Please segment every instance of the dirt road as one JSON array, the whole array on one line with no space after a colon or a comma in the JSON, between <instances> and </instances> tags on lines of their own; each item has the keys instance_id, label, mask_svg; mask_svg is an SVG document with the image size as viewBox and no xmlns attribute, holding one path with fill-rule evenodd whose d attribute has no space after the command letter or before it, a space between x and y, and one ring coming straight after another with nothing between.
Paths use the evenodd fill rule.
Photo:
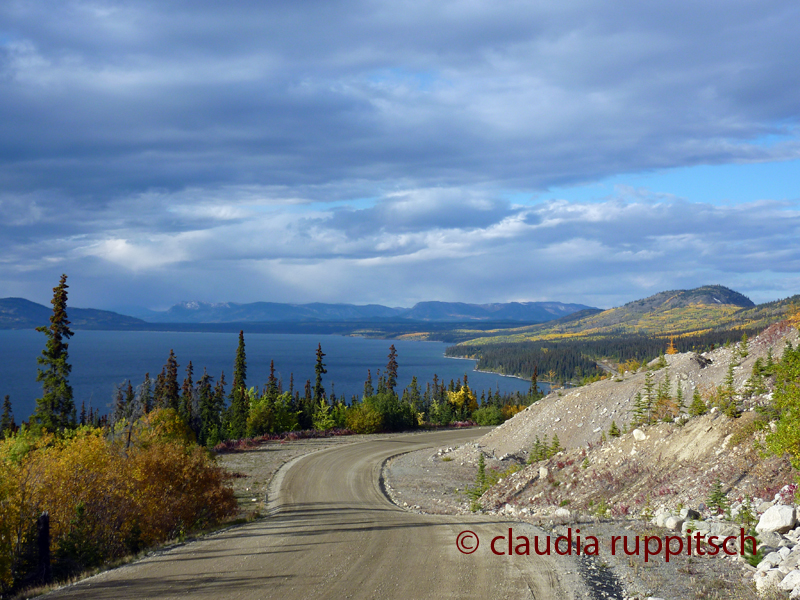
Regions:
<instances>
[{"instance_id":1,"label":"dirt road","mask_svg":"<svg viewBox=\"0 0 800 600\"><path fill-rule=\"evenodd\" d=\"M48 598L112 599L135 598L311 599L316 598L344 599L501 598L570 598L582 596L576 565L566 557L496 556L489 549L491 538L507 534L509 524L514 526L514 536L544 535L530 526L482 517L450 517L413 514L391 504L379 488L382 461L393 455L429 446L454 445L476 437L479 432L463 430L408 435L347 445L302 457L280 473L277 497L269 503L278 509L272 516L189 543L54 592ZM457 551L456 538L462 530L472 530L481 542L477 550L468 556ZM505 550L508 543L499 541L495 548ZM464 545L473 546L475 541L467 539Z\"/></svg>"}]
</instances>

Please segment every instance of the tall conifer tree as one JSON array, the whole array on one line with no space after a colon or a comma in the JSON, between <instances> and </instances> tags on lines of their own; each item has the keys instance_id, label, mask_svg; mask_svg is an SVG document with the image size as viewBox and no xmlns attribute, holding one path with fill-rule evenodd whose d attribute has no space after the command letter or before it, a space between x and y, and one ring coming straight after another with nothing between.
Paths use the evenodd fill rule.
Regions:
<instances>
[{"instance_id":1,"label":"tall conifer tree","mask_svg":"<svg viewBox=\"0 0 800 600\"><path fill-rule=\"evenodd\" d=\"M319 405L319 403L325 399L325 391L322 382L322 375L327 373L323 359L326 355L321 351L321 344L318 344L318 348L316 352L315 377L314 394L314 401L315 405Z\"/></svg>"},{"instance_id":2,"label":"tall conifer tree","mask_svg":"<svg viewBox=\"0 0 800 600\"><path fill-rule=\"evenodd\" d=\"M2 417L0 419L0 439L7 437L16 430L16 424L14 420L11 403L9 394L4 396Z\"/></svg>"},{"instance_id":3,"label":"tall conifer tree","mask_svg":"<svg viewBox=\"0 0 800 600\"><path fill-rule=\"evenodd\" d=\"M231 402L229 410L229 428L230 438L237 439L243 438L246 434L248 410L248 401L246 383L246 361L245 344L243 330L240 330L238 344L234 366L234 370L232 386L230 397Z\"/></svg>"},{"instance_id":4,"label":"tall conifer tree","mask_svg":"<svg viewBox=\"0 0 800 600\"><path fill-rule=\"evenodd\" d=\"M397 382L398 369L397 354L394 344L390 345L390 352L388 356L388 361L385 374L386 378L386 387L389 392L394 392Z\"/></svg>"},{"instance_id":5,"label":"tall conifer tree","mask_svg":"<svg viewBox=\"0 0 800 600\"><path fill-rule=\"evenodd\" d=\"M73 334L69 327L66 309L67 305L67 276L62 274L59 285L53 289L54 295L52 300L53 310L49 327L43 326L35 329L45 334L47 338L46 347L37 361L40 366L36 379L43 384L43 396L37 400L37 405L32 420L37 426L55 432L75 427L76 415L72 389L67 380L72 368L68 362L68 340Z\"/></svg>"}]
</instances>

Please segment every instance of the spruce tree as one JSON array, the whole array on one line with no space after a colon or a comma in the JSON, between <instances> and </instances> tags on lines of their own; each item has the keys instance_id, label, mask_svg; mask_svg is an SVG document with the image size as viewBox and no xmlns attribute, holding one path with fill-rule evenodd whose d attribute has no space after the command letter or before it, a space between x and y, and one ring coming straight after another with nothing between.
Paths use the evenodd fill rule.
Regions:
<instances>
[{"instance_id":1,"label":"spruce tree","mask_svg":"<svg viewBox=\"0 0 800 600\"><path fill-rule=\"evenodd\" d=\"M371 370L368 369L368 376L364 384L364 398L371 397L374 393L374 389L372 379Z\"/></svg>"},{"instance_id":2,"label":"spruce tree","mask_svg":"<svg viewBox=\"0 0 800 600\"><path fill-rule=\"evenodd\" d=\"M153 397L152 382L148 372L139 387L139 391L140 401L142 405L142 409L145 414L149 413L153 408Z\"/></svg>"},{"instance_id":3,"label":"spruce tree","mask_svg":"<svg viewBox=\"0 0 800 600\"><path fill-rule=\"evenodd\" d=\"M72 368L68 362L68 340L73 334L69 327L66 309L67 305L67 276L63 274L57 287L53 289L54 295L52 300L53 310L49 327L43 326L35 329L47 336L46 348L37 360L39 367L36 381L43 384L43 396L37 400L37 406L31 420L39 427L54 432L72 428L76 425L76 415L72 389L67 380Z\"/></svg>"},{"instance_id":4,"label":"spruce tree","mask_svg":"<svg viewBox=\"0 0 800 600\"><path fill-rule=\"evenodd\" d=\"M386 371L386 387L389 392L394 392L397 382L398 369L397 354L394 344L390 345L390 352L388 356L388 361Z\"/></svg>"},{"instance_id":5,"label":"spruce tree","mask_svg":"<svg viewBox=\"0 0 800 600\"><path fill-rule=\"evenodd\" d=\"M550 448L550 456L552 456L563 450L560 444L558 436L554 432Z\"/></svg>"},{"instance_id":6,"label":"spruce tree","mask_svg":"<svg viewBox=\"0 0 800 600\"><path fill-rule=\"evenodd\" d=\"M270 372L266 387L266 393L272 402L275 400L279 394L279 388L278 381L275 374L274 360L270 360Z\"/></svg>"},{"instance_id":7,"label":"spruce tree","mask_svg":"<svg viewBox=\"0 0 800 600\"><path fill-rule=\"evenodd\" d=\"M616 438L621 436L621 432L615 422L616 421L612 421L610 428L608 433L609 437Z\"/></svg>"},{"instance_id":8,"label":"spruce tree","mask_svg":"<svg viewBox=\"0 0 800 600\"><path fill-rule=\"evenodd\" d=\"M174 353L171 348L165 369L164 398L164 406L178 411L180 406L180 387L178 381L178 370L179 366Z\"/></svg>"},{"instance_id":9,"label":"spruce tree","mask_svg":"<svg viewBox=\"0 0 800 600\"><path fill-rule=\"evenodd\" d=\"M4 396L2 417L0 417L0 439L9 437L17 428L14 420L11 403L9 394Z\"/></svg>"},{"instance_id":10,"label":"spruce tree","mask_svg":"<svg viewBox=\"0 0 800 600\"><path fill-rule=\"evenodd\" d=\"M691 405L689 407L689 414L692 416L700 416L706 413L708 409L700 394L699 390L696 387L693 392L692 401Z\"/></svg>"},{"instance_id":11,"label":"spruce tree","mask_svg":"<svg viewBox=\"0 0 800 600\"><path fill-rule=\"evenodd\" d=\"M186 423L190 424L193 419L194 386L193 379L193 366L190 360L186 368L186 373L181 390L180 405L180 413Z\"/></svg>"},{"instance_id":12,"label":"spruce tree","mask_svg":"<svg viewBox=\"0 0 800 600\"><path fill-rule=\"evenodd\" d=\"M421 395L417 378L417 377L413 375L412 380L407 389L408 393L408 400L409 404L416 409L418 408L421 402Z\"/></svg>"},{"instance_id":13,"label":"spruce tree","mask_svg":"<svg viewBox=\"0 0 800 600\"><path fill-rule=\"evenodd\" d=\"M205 446L218 430L219 413L216 408L214 391L212 387L212 378L204 368L203 373L196 386L197 398L198 396L199 428L198 443Z\"/></svg>"},{"instance_id":14,"label":"spruce tree","mask_svg":"<svg viewBox=\"0 0 800 600\"><path fill-rule=\"evenodd\" d=\"M230 395L231 402L229 410L229 427L230 437L234 439L239 439L244 437L246 433L246 429L248 412L248 401L246 383L246 360L245 345L243 331L240 330L239 337L239 341L236 354L232 387Z\"/></svg>"},{"instance_id":15,"label":"spruce tree","mask_svg":"<svg viewBox=\"0 0 800 600\"><path fill-rule=\"evenodd\" d=\"M321 349L321 344L318 344L318 348L316 352L315 375L314 395L313 396L315 405L319 405L325 398L325 391L322 382L322 375L327 373L323 359L325 356Z\"/></svg>"}]
</instances>

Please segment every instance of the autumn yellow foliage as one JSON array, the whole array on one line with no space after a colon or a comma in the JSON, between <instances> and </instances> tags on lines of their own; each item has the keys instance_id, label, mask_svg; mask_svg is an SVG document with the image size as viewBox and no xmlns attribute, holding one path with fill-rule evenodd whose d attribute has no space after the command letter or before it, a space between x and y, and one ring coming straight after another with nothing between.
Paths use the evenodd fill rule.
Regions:
<instances>
[{"instance_id":1,"label":"autumn yellow foliage","mask_svg":"<svg viewBox=\"0 0 800 600\"><path fill-rule=\"evenodd\" d=\"M7 589L16 576L15 570L24 550L32 541L35 520L44 510L50 514L51 545L55 573L61 560L62 572L84 568L127 554L195 528L213 524L233 512L236 506L232 490L227 486L225 473L204 449L192 443L178 415L170 409L152 412L141 421L112 435L101 429L82 427L60 439L48 434L36 437L26 430L0 443L0 582Z\"/></svg>"},{"instance_id":2,"label":"autumn yellow foliage","mask_svg":"<svg viewBox=\"0 0 800 600\"><path fill-rule=\"evenodd\" d=\"M461 387L458 391L447 391L447 400L454 408L458 409L466 407L469 412L472 412L478 408L477 399L475 393L466 385Z\"/></svg>"}]
</instances>

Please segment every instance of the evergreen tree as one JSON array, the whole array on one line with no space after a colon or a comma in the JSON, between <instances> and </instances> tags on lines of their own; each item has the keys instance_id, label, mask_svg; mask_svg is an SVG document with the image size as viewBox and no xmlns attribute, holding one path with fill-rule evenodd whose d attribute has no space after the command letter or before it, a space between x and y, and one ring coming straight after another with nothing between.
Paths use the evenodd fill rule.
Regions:
<instances>
[{"instance_id":1,"label":"evergreen tree","mask_svg":"<svg viewBox=\"0 0 800 600\"><path fill-rule=\"evenodd\" d=\"M609 437L616 438L621 436L621 432L615 422L616 421L612 421L610 428L608 433Z\"/></svg>"},{"instance_id":2,"label":"evergreen tree","mask_svg":"<svg viewBox=\"0 0 800 600\"><path fill-rule=\"evenodd\" d=\"M155 408L166 408L165 401L166 395L165 391L166 381L166 366L162 368L162 372L156 377L153 395L154 399L153 403Z\"/></svg>"},{"instance_id":3,"label":"evergreen tree","mask_svg":"<svg viewBox=\"0 0 800 600\"><path fill-rule=\"evenodd\" d=\"M683 388L679 380L677 384L676 402L678 413L679 414L685 411L686 407L684 397Z\"/></svg>"},{"instance_id":4,"label":"evergreen tree","mask_svg":"<svg viewBox=\"0 0 800 600\"><path fill-rule=\"evenodd\" d=\"M689 414L692 416L700 416L706 413L708 409L700 394L699 390L696 387L693 392L692 401L691 405L689 407Z\"/></svg>"},{"instance_id":5,"label":"evergreen tree","mask_svg":"<svg viewBox=\"0 0 800 600\"><path fill-rule=\"evenodd\" d=\"M149 413L153 408L153 399L152 382L149 375L149 372L147 372L142 383L139 387L139 393L140 401L142 405L142 409L145 414Z\"/></svg>"},{"instance_id":6,"label":"evergreen tree","mask_svg":"<svg viewBox=\"0 0 800 600\"><path fill-rule=\"evenodd\" d=\"M178 411L179 407L179 399L180 387L178 381L178 364L173 350L171 349L167 362L162 371L163 378L162 382L161 391L162 396L158 403L160 407L173 409Z\"/></svg>"},{"instance_id":7,"label":"evergreen tree","mask_svg":"<svg viewBox=\"0 0 800 600\"><path fill-rule=\"evenodd\" d=\"M8 437L14 432L16 431L17 427L13 416L12 407L9 394L4 396L2 417L0 417L0 439Z\"/></svg>"},{"instance_id":8,"label":"evergreen tree","mask_svg":"<svg viewBox=\"0 0 800 600\"><path fill-rule=\"evenodd\" d=\"M274 360L270 360L270 372L266 387L266 393L273 402L279 394L279 388L278 381L275 374Z\"/></svg>"},{"instance_id":9,"label":"evergreen tree","mask_svg":"<svg viewBox=\"0 0 800 600\"><path fill-rule=\"evenodd\" d=\"M219 413L216 406L214 391L212 387L212 378L204 368L203 374L197 383L198 410L200 419L200 424L198 438L198 443L204 445L218 432L219 422Z\"/></svg>"},{"instance_id":10,"label":"evergreen tree","mask_svg":"<svg viewBox=\"0 0 800 600\"><path fill-rule=\"evenodd\" d=\"M225 387L226 383L224 373L222 370L220 377L214 386L213 403L207 416L210 422L206 425L207 437L205 441L206 445L213 447L224 438L224 429L222 419L225 408Z\"/></svg>"},{"instance_id":11,"label":"evergreen tree","mask_svg":"<svg viewBox=\"0 0 800 600\"><path fill-rule=\"evenodd\" d=\"M246 385L246 358L244 336L243 331L240 330L238 344L234 366L234 372L231 392L230 395L231 403L229 409L229 417L228 422L229 434L232 439L242 439L246 434L248 410L248 397Z\"/></svg>"},{"instance_id":12,"label":"evergreen tree","mask_svg":"<svg viewBox=\"0 0 800 600\"><path fill-rule=\"evenodd\" d=\"M186 368L186 373L181 390L180 405L180 413L186 423L190 424L193 419L194 387L193 378L193 366L190 360Z\"/></svg>"},{"instance_id":13,"label":"evergreen tree","mask_svg":"<svg viewBox=\"0 0 800 600\"><path fill-rule=\"evenodd\" d=\"M314 394L313 398L316 405L325 400L325 391L322 382L322 375L327 373L323 359L325 356L321 349L321 344L318 344L318 348L316 352L315 377Z\"/></svg>"},{"instance_id":14,"label":"evergreen tree","mask_svg":"<svg viewBox=\"0 0 800 600\"><path fill-rule=\"evenodd\" d=\"M554 432L550 448L550 456L552 456L563 450L560 443L558 436Z\"/></svg>"},{"instance_id":15,"label":"evergreen tree","mask_svg":"<svg viewBox=\"0 0 800 600\"><path fill-rule=\"evenodd\" d=\"M74 334L70 329L66 310L67 304L67 294L66 275L62 275L58 286L53 289L54 295L51 302L53 309L49 326L36 327L36 331L46 334L47 340L46 347L37 361L40 366L37 376L37 381L43 384L43 396L37 400L37 405L32 420L38 427L55 432L73 428L76 423L76 414L72 389L67 380L72 368L68 362L68 339Z\"/></svg>"},{"instance_id":16,"label":"evergreen tree","mask_svg":"<svg viewBox=\"0 0 800 600\"><path fill-rule=\"evenodd\" d=\"M372 380L371 370L368 369L368 376L364 384L364 398L370 397L374 394L374 390Z\"/></svg>"},{"instance_id":17,"label":"evergreen tree","mask_svg":"<svg viewBox=\"0 0 800 600\"><path fill-rule=\"evenodd\" d=\"M411 382L407 388L408 395L407 400L415 410L419 408L421 403L421 398L419 386L418 381L416 376L413 376Z\"/></svg>"},{"instance_id":18,"label":"evergreen tree","mask_svg":"<svg viewBox=\"0 0 800 600\"><path fill-rule=\"evenodd\" d=\"M87 418L87 414L85 404L86 403L82 401L81 405L81 409L79 417L79 425L84 426L88 424Z\"/></svg>"},{"instance_id":19,"label":"evergreen tree","mask_svg":"<svg viewBox=\"0 0 800 600\"><path fill-rule=\"evenodd\" d=\"M741 341L739 347L739 355L742 359L746 358L749 354L748 343L748 337L746 333L743 333Z\"/></svg>"},{"instance_id":20,"label":"evergreen tree","mask_svg":"<svg viewBox=\"0 0 800 600\"><path fill-rule=\"evenodd\" d=\"M386 369L386 382L385 386L388 391L393 393L397 383L398 368L397 357L397 353L393 343L390 347L390 352L388 356L388 361Z\"/></svg>"},{"instance_id":21,"label":"evergreen tree","mask_svg":"<svg viewBox=\"0 0 800 600\"><path fill-rule=\"evenodd\" d=\"M538 387L538 365L535 365L531 379L531 384L528 395L530 400L533 401L539 399L540 395Z\"/></svg>"}]
</instances>

